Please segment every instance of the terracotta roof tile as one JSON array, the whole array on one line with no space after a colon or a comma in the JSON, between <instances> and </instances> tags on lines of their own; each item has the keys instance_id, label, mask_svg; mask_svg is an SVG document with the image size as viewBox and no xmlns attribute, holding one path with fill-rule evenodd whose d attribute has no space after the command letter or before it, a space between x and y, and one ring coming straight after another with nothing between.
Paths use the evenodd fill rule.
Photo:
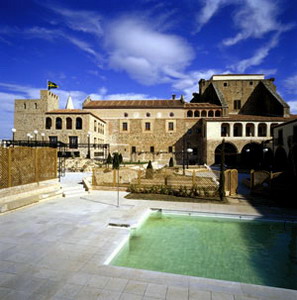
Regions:
<instances>
[{"instance_id":1,"label":"terracotta roof tile","mask_svg":"<svg viewBox=\"0 0 297 300\"><path fill-rule=\"evenodd\" d=\"M183 107L183 103L179 100L101 100L97 101L91 101L85 104L83 108L99 108L103 109L114 108L168 108L181 108Z\"/></svg>"}]
</instances>

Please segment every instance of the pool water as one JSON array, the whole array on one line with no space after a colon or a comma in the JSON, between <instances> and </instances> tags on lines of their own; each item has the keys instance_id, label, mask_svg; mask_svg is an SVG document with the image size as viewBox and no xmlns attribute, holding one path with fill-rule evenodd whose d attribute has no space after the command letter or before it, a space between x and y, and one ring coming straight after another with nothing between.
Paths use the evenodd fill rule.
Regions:
<instances>
[{"instance_id":1,"label":"pool water","mask_svg":"<svg viewBox=\"0 0 297 300\"><path fill-rule=\"evenodd\" d=\"M258 220L249 221L236 219L184 216L178 215L164 214L154 211L142 226L132 231L130 239L112 261L112 265L187 275L256 284L293 289L297 289L297 225L289 222L274 222Z\"/></svg>"}]
</instances>

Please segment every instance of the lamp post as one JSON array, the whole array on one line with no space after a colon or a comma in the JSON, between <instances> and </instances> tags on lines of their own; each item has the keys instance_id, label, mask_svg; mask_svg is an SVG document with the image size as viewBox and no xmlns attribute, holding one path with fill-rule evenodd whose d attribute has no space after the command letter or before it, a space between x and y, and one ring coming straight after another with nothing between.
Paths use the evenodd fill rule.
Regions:
<instances>
[{"instance_id":1,"label":"lamp post","mask_svg":"<svg viewBox=\"0 0 297 300\"><path fill-rule=\"evenodd\" d=\"M88 149L87 158L90 159L91 158L90 147L90 142L91 132L89 131L87 135L88 135Z\"/></svg>"},{"instance_id":2,"label":"lamp post","mask_svg":"<svg viewBox=\"0 0 297 300\"><path fill-rule=\"evenodd\" d=\"M192 148L188 148L187 151L187 170L189 167L189 153L190 155L193 151L193 149Z\"/></svg>"},{"instance_id":3,"label":"lamp post","mask_svg":"<svg viewBox=\"0 0 297 300\"><path fill-rule=\"evenodd\" d=\"M35 148L37 145L37 138L38 130L34 130L35 140Z\"/></svg>"},{"instance_id":4,"label":"lamp post","mask_svg":"<svg viewBox=\"0 0 297 300\"><path fill-rule=\"evenodd\" d=\"M14 148L15 135L16 129L14 128L10 129L12 130L12 145Z\"/></svg>"},{"instance_id":5,"label":"lamp post","mask_svg":"<svg viewBox=\"0 0 297 300\"><path fill-rule=\"evenodd\" d=\"M42 141L42 146L44 146L44 141L45 133L41 133Z\"/></svg>"},{"instance_id":6,"label":"lamp post","mask_svg":"<svg viewBox=\"0 0 297 300\"><path fill-rule=\"evenodd\" d=\"M27 137L28 145L26 146L29 146L29 140L31 135L29 134L31 133L27 133Z\"/></svg>"}]
</instances>

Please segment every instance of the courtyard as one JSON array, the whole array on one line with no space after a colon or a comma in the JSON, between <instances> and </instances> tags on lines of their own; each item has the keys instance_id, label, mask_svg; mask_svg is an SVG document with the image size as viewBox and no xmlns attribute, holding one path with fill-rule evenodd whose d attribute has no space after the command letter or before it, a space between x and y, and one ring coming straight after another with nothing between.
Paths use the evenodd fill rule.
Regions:
<instances>
[{"instance_id":1,"label":"courtyard","mask_svg":"<svg viewBox=\"0 0 297 300\"><path fill-rule=\"evenodd\" d=\"M141 220L148 209L153 208L199 212L223 213L244 215L263 216L282 216L294 213L277 208L263 208L259 209L241 201L236 204L185 203L138 200L128 200L123 197L128 193L120 192L120 206L117 207L117 191L93 191L89 195L49 200L7 213L0 216L0 299L161 299L204 299L211 300L228 299L232 300L243 299L296 299L297 291L202 278L112 266L104 263L127 238L130 232L127 228L118 226L108 226L109 223L121 225L126 224L135 225Z\"/></svg>"}]
</instances>

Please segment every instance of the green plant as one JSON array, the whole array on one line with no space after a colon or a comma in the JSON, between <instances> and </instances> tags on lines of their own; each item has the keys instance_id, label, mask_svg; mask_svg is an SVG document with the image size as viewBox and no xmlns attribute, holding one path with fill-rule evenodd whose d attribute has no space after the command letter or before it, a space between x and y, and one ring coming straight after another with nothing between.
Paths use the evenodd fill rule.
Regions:
<instances>
[{"instance_id":1,"label":"green plant","mask_svg":"<svg viewBox=\"0 0 297 300\"><path fill-rule=\"evenodd\" d=\"M119 157L119 163L122 164L123 160L122 154L120 152Z\"/></svg>"},{"instance_id":2,"label":"green plant","mask_svg":"<svg viewBox=\"0 0 297 300\"><path fill-rule=\"evenodd\" d=\"M119 169L120 165L119 159L119 155L118 153L114 153L112 164L113 164L113 169Z\"/></svg>"},{"instance_id":3,"label":"green plant","mask_svg":"<svg viewBox=\"0 0 297 300\"><path fill-rule=\"evenodd\" d=\"M112 163L113 162L111 154L109 152L106 162L108 165Z\"/></svg>"},{"instance_id":4,"label":"green plant","mask_svg":"<svg viewBox=\"0 0 297 300\"><path fill-rule=\"evenodd\" d=\"M153 167L151 161L149 161L147 168L148 169L153 169Z\"/></svg>"}]
</instances>

